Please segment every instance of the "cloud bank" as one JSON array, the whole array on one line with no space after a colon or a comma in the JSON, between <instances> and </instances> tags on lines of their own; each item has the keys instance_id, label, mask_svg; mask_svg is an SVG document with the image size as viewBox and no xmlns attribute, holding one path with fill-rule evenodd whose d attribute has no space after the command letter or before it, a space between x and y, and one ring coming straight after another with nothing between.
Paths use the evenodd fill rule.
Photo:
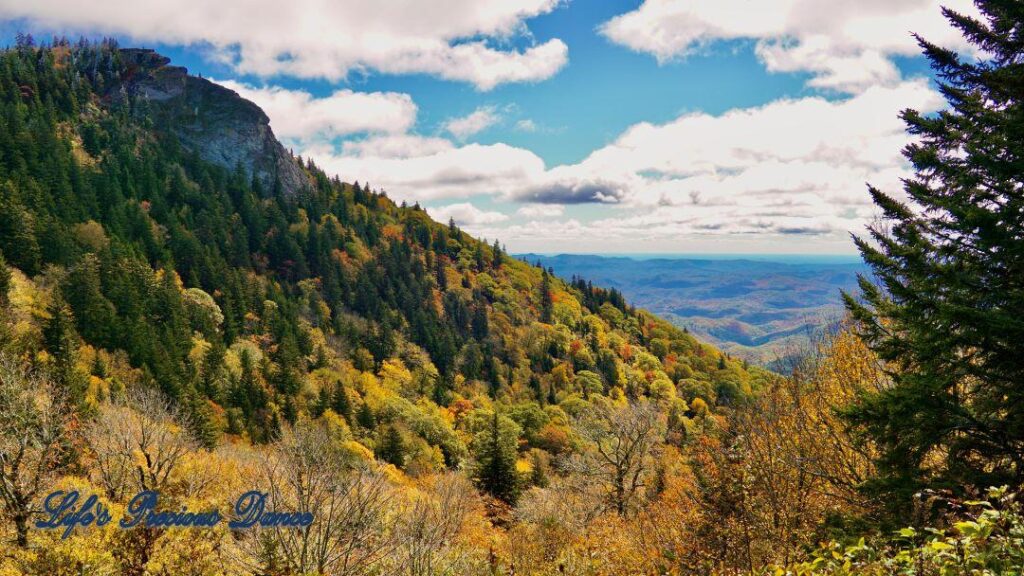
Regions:
<instances>
[{"instance_id":1,"label":"cloud bank","mask_svg":"<svg viewBox=\"0 0 1024 576\"><path fill-rule=\"evenodd\" d=\"M861 0L854 2L810 0L727 0L703 1L645 0L638 9L613 18L599 29L610 40L639 52L649 53L662 62L690 55L718 40L753 40L757 54L770 72L810 72L809 86L855 93L879 84L890 85L900 82L900 74L893 61L894 56L913 56L920 53L909 28L931 41L954 49L967 49L964 38L950 26L941 13L942 5L966 14L977 14L970 0Z\"/></svg>"},{"instance_id":2,"label":"cloud bank","mask_svg":"<svg viewBox=\"0 0 1024 576\"><path fill-rule=\"evenodd\" d=\"M776 101L759 107L732 110L718 115L691 112L664 124L642 123L631 126L610 143L598 149L578 163L547 167L541 158L527 150L503 144L459 144L445 139L403 135L380 135L338 147L309 147L303 150L329 171L385 189L395 198L421 202L464 201L486 194L502 201L529 203L516 216L537 220L549 227L567 204L593 203L610 205L622 214L585 223L555 223L567 229L595 227L586 233L641 238L702 234L842 235L859 228L875 213L865 190L866 181L895 190L908 169L900 152L908 139L897 113L907 106L929 113L943 107L942 98L922 79L871 88L843 100L809 97ZM481 225L505 221L492 217L484 219L460 205L466 224ZM529 234L533 231L515 224L507 229L512 234Z\"/></svg>"},{"instance_id":3,"label":"cloud bank","mask_svg":"<svg viewBox=\"0 0 1024 576\"><path fill-rule=\"evenodd\" d=\"M390 92L354 92L348 89L335 91L329 97L317 98L303 90L290 90L274 86L258 88L232 80L217 80L218 83L236 92L244 98L258 103L272 120L275 132L280 138L307 140L327 139L359 133L378 133L401 134L410 130L415 123L418 110L411 97L406 94Z\"/></svg>"},{"instance_id":4,"label":"cloud bank","mask_svg":"<svg viewBox=\"0 0 1024 576\"><path fill-rule=\"evenodd\" d=\"M75 32L97 32L162 43L206 46L216 58L233 65L237 72L267 77L281 75L339 81L353 72L369 70L392 74L422 73L471 84L483 91L504 83L541 81L555 75L568 61L568 47L558 38L520 49L508 48L508 39L528 36L525 21L556 9L560 0L444 0L442 4L413 0L290 0L175 0L82 2L78 0L0 0L0 19L26 19L37 27Z\"/></svg>"}]
</instances>

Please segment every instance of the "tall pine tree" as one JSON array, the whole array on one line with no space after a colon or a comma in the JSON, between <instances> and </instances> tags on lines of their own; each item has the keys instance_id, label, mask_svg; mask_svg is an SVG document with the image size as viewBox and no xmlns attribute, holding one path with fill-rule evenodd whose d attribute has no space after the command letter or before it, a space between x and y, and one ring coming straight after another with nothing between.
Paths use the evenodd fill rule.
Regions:
<instances>
[{"instance_id":1,"label":"tall pine tree","mask_svg":"<svg viewBox=\"0 0 1024 576\"><path fill-rule=\"evenodd\" d=\"M518 430L516 424L507 418L502 417L494 412L486 428L476 435L473 442L473 452L476 462L473 472L474 479L481 490L509 504L515 504L521 490L521 481L516 467Z\"/></svg>"},{"instance_id":2,"label":"tall pine tree","mask_svg":"<svg viewBox=\"0 0 1024 576\"><path fill-rule=\"evenodd\" d=\"M946 10L945 15L981 53L980 61L967 58L918 38L934 68L949 109L932 116L908 109L902 116L916 140L903 151L915 168L915 176L905 181L906 203L874 188L869 190L885 219L870 229L871 240L860 238L856 243L880 284L861 277L862 298L844 297L867 342L892 369L892 387L869 396L849 411L850 418L880 447L879 477L874 488L903 497L892 501L906 503L911 492L925 486L982 487L1024 481L1024 357L1019 350L1024 338L1024 89L1024 4L1017 0L980 0L981 20Z\"/></svg>"},{"instance_id":3,"label":"tall pine tree","mask_svg":"<svg viewBox=\"0 0 1024 576\"><path fill-rule=\"evenodd\" d=\"M87 383L84 375L77 368L79 341L74 326L74 317L69 307L58 293L47 310L50 317L43 326L43 343L46 350L52 358L52 374L56 382L61 385L75 403L85 402L85 390Z\"/></svg>"},{"instance_id":4,"label":"tall pine tree","mask_svg":"<svg viewBox=\"0 0 1024 576\"><path fill-rule=\"evenodd\" d=\"M553 319L553 296L551 288L551 281L550 276L547 270L542 268L542 276L540 290L540 306L541 304L540 318L541 322L548 323L552 323Z\"/></svg>"}]
</instances>

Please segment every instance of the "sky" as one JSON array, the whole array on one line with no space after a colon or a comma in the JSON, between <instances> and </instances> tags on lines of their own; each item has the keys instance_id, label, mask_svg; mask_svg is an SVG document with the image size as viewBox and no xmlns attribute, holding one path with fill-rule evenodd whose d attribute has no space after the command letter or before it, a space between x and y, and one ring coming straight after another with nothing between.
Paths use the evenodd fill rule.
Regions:
<instances>
[{"instance_id":1,"label":"sky","mask_svg":"<svg viewBox=\"0 0 1024 576\"><path fill-rule=\"evenodd\" d=\"M849 234L859 234L875 216L866 183L897 194L909 168L900 151L910 141L897 114L906 107L933 113L944 105L911 31L963 53L971 50L942 17L939 0L290 0L0 0L0 33L8 41L21 30L42 39L54 34L117 37L122 46L153 47L190 71L231 88L264 108L277 135L290 149L345 180L367 183L398 201L417 202L439 221L451 219L476 236L500 240L512 252L841 254L855 251ZM964 13L976 13L968 0L945 0L940 4Z\"/></svg>"}]
</instances>

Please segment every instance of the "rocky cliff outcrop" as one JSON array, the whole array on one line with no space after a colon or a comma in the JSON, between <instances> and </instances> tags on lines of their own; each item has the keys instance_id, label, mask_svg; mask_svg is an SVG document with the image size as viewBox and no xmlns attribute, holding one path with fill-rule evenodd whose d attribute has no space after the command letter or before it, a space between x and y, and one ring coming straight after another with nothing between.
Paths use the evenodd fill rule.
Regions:
<instances>
[{"instance_id":1,"label":"rocky cliff outcrop","mask_svg":"<svg viewBox=\"0 0 1024 576\"><path fill-rule=\"evenodd\" d=\"M115 106L131 100L137 110L145 110L159 127L173 132L184 146L195 151L205 160L232 169L239 165L249 176L258 180L268 194L278 182L285 194L294 194L309 185L308 175L285 148L275 138L266 115L257 105L243 98L233 91L205 79L188 75L186 68L169 65L169 59L149 49L121 49L120 54L127 71L121 83L108 89L107 101Z\"/></svg>"}]
</instances>

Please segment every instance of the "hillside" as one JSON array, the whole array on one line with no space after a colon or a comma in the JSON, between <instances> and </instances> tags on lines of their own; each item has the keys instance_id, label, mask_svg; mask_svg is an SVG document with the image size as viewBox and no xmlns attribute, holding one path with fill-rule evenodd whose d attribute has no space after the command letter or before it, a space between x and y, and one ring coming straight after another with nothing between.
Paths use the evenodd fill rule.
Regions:
<instances>
[{"instance_id":1,"label":"hillside","mask_svg":"<svg viewBox=\"0 0 1024 576\"><path fill-rule=\"evenodd\" d=\"M868 189L883 218L854 240L872 274L843 296L847 316L813 340L785 376L750 365L635 305L626 289L527 264L449 224L435 222L417 205L400 205L351 174L333 175L283 148L259 107L149 51L60 39L41 46L22 33L0 59L0 576L452 576L570 576L828 574L1018 574L1024 554L1020 488L1024 482L1024 366L1018 345L1024 334L1024 225L1021 193L1021 9L1013 3L981 0L981 20L947 11L978 59L920 41L950 108L938 115L906 110L902 119L917 138L903 150L913 169L902 195ZM845 275L789 270L798 282L746 262L746 276L703 262L648 280L663 289L689 288L687 300L666 302L674 313L730 313L765 332L741 328L750 344L784 337L791 313L823 302ZM616 263L641 278L643 264Z\"/></svg>"},{"instance_id":2,"label":"hillside","mask_svg":"<svg viewBox=\"0 0 1024 576\"><path fill-rule=\"evenodd\" d=\"M808 348L812 336L842 318L843 309L839 291L856 291L856 274L867 271L863 263L822 261L779 262L743 259L703 259L695 257L639 258L563 254L550 256L527 254L521 258L552 268L562 278L577 276L620 291L631 301L735 356L768 366Z\"/></svg>"},{"instance_id":3,"label":"hillside","mask_svg":"<svg viewBox=\"0 0 1024 576\"><path fill-rule=\"evenodd\" d=\"M275 439L284 425L334 409L341 414L356 443L381 457L382 443L401 443L402 453L388 458L401 469L415 475L463 466L468 455L464 413L498 406L520 422L519 454L566 449L552 435L593 396L660 399L683 407L699 398L711 405L727 405L747 395L764 377L646 311L634 309L599 287L571 287L545 271L508 257L498 244L482 244L452 225L434 223L420 207L401 205L357 182L348 183L289 153L274 139L265 113L233 92L187 73L151 51L119 49L113 42L94 45L59 43L48 48L22 46L0 54L0 249L12 271L9 348L33 364L54 371L86 413L133 385L158 388L186 409L196 433L211 448L225 436L260 443Z\"/></svg>"}]
</instances>

